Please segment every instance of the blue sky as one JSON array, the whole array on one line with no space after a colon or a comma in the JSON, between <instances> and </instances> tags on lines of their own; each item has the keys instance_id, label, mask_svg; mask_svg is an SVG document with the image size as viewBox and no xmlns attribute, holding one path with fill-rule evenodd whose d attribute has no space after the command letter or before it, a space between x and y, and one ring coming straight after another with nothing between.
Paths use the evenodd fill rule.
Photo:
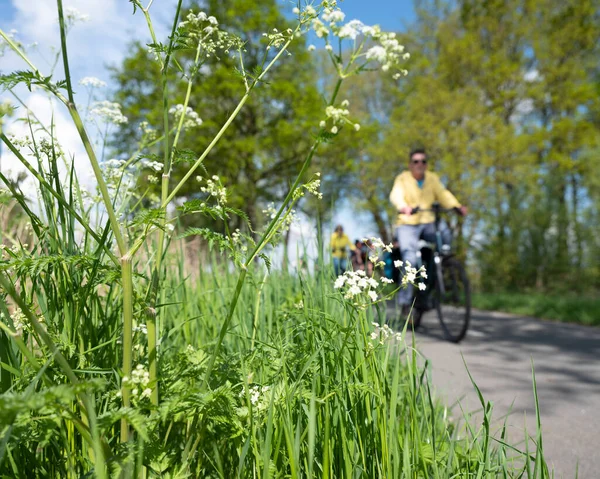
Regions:
<instances>
[{"instance_id":1,"label":"blue sky","mask_svg":"<svg viewBox=\"0 0 600 479\"><path fill-rule=\"evenodd\" d=\"M405 24L414 19L414 12L412 0L344 0L339 5L346 14L347 18L356 18L362 21L366 24L378 24L385 30L401 30Z\"/></svg>"}]
</instances>

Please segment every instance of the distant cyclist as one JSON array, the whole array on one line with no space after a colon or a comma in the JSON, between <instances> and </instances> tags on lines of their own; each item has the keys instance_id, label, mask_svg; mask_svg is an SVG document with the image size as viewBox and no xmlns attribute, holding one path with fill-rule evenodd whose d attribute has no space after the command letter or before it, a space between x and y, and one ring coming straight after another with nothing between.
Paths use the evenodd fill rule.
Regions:
<instances>
[{"instance_id":1,"label":"distant cyclist","mask_svg":"<svg viewBox=\"0 0 600 479\"><path fill-rule=\"evenodd\" d=\"M424 210L432 208L433 203L438 203L444 208L456 208L463 216L467 214L467 208L459 203L452 193L443 186L439 178L435 173L427 171L427 157L424 149L416 149L410 152L408 169L396 177L390 196L390 200L398 212L396 227L396 238L399 243L403 261L408 261L414 266L417 262L418 241L422 239L431 242L435 242L434 223L435 215L430 211L424 211L411 214L414 208L419 207ZM410 284L408 287L399 291L397 298L398 303L402 310L403 315L407 314L413 299L413 288ZM451 232L445 223L441 227L443 244L450 249L451 239Z\"/></svg>"}]
</instances>

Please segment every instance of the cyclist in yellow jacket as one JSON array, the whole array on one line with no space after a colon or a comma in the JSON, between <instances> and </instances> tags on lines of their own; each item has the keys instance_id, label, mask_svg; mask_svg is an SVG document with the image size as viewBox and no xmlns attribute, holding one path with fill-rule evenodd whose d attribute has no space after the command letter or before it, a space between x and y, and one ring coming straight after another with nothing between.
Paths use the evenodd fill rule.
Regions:
<instances>
[{"instance_id":1,"label":"cyclist in yellow jacket","mask_svg":"<svg viewBox=\"0 0 600 479\"><path fill-rule=\"evenodd\" d=\"M433 204L437 202L444 208L456 208L462 215L466 215L468 209L459 203L452 193L443 186L439 178L435 173L427 171L427 158L425 150L417 149L410 152L408 169L396 177L393 188L390 194L390 200L398 212L396 227L396 237L399 242L403 261L408 261L414 266L417 260L418 241L422 239L431 242L435 241L434 224L435 214L430 211L423 211L412 214L412 210L416 207L423 209L431 209ZM412 302L413 292L412 285L398 292L398 303L405 312ZM449 249L451 241L451 232L445 223L441 226L442 240L444 245Z\"/></svg>"},{"instance_id":2,"label":"cyclist in yellow jacket","mask_svg":"<svg viewBox=\"0 0 600 479\"><path fill-rule=\"evenodd\" d=\"M347 268L347 247L354 251L356 249L346 234L345 234L341 225L337 225L331 237L331 242L330 242L334 267L334 270L336 277L344 273Z\"/></svg>"}]
</instances>

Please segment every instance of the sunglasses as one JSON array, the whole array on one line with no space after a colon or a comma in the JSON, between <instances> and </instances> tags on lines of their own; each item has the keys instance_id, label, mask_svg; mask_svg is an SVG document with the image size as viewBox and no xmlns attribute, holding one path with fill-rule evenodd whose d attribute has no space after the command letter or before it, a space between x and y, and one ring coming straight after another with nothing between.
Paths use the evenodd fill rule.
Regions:
<instances>
[{"instance_id":1,"label":"sunglasses","mask_svg":"<svg viewBox=\"0 0 600 479\"><path fill-rule=\"evenodd\" d=\"M427 164L427 160L423 159L424 160L411 160L412 165L413 164L417 164L421 163L423 164Z\"/></svg>"}]
</instances>

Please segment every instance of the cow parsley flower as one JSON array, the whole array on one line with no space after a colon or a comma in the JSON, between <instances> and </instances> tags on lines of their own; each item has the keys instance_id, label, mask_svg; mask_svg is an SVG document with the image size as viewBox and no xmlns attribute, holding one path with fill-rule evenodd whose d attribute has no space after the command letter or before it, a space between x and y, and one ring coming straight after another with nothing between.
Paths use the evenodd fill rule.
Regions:
<instances>
[{"instance_id":1,"label":"cow parsley flower","mask_svg":"<svg viewBox=\"0 0 600 479\"><path fill-rule=\"evenodd\" d=\"M348 38L354 40L361 34L364 27L364 25L361 21L354 19L356 20L352 20L341 27L337 33L338 38Z\"/></svg>"},{"instance_id":2,"label":"cow parsley flower","mask_svg":"<svg viewBox=\"0 0 600 479\"><path fill-rule=\"evenodd\" d=\"M177 104L169 109L170 114L174 115L176 123L180 120L182 115L185 114L183 125L182 124L183 128L188 129L194 128L202 125L202 121L198 114L191 108L189 106L185 108L185 113L184 112L184 106L181 104Z\"/></svg>"},{"instance_id":3,"label":"cow parsley flower","mask_svg":"<svg viewBox=\"0 0 600 479\"><path fill-rule=\"evenodd\" d=\"M108 123L120 124L124 124L128 122L128 119L122 114L121 107L118 103L107 101L94 102L93 107L90 111L91 114L99 117L103 120Z\"/></svg>"},{"instance_id":4,"label":"cow parsley flower","mask_svg":"<svg viewBox=\"0 0 600 479\"><path fill-rule=\"evenodd\" d=\"M106 82L103 81L95 77L88 76L81 79L79 82L80 85L93 88L103 88L107 86Z\"/></svg>"},{"instance_id":5,"label":"cow parsley flower","mask_svg":"<svg viewBox=\"0 0 600 479\"><path fill-rule=\"evenodd\" d=\"M200 188L201 191L211 197L214 197L219 205L224 206L227 202L227 192L226 188L222 186L221 182L218 176L213 175L211 179L206 179L206 186Z\"/></svg>"}]
</instances>

